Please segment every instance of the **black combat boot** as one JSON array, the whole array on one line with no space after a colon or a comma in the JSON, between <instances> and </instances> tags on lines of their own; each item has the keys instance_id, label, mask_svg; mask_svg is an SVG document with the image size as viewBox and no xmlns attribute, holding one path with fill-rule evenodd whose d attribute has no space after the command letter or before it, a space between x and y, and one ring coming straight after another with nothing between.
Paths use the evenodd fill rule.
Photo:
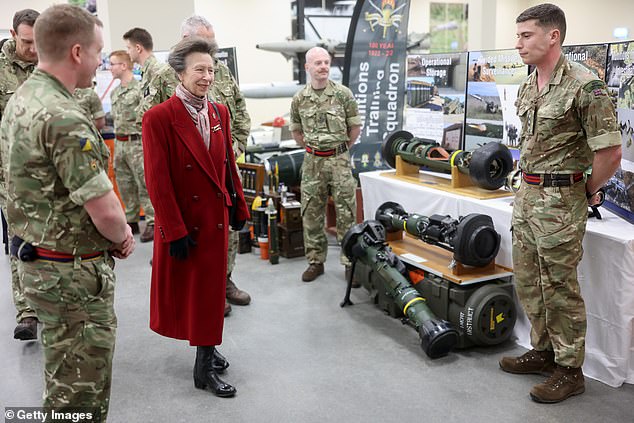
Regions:
<instances>
[{"instance_id":1,"label":"black combat boot","mask_svg":"<svg viewBox=\"0 0 634 423\"><path fill-rule=\"evenodd\" d=\"M196 352L196 359L193 371L194 384L196 388L201 389L209 388L216 396L223 397L230 397L236 395L236 388L222 381L213 367L215 346L198 346Z\"/></svg>"},{"instance_id":2,"label":"black combat boot","mask_svg":"<svg viewBox=\"0 0 634 423\"><path fill-rule=\"evenodd\" d=\"M26 317L21 320L16 327L14 331L14 338L25 341L30 340L37 340L37 327L38 319L34 317Z\"/></svg>"}]
</instances>

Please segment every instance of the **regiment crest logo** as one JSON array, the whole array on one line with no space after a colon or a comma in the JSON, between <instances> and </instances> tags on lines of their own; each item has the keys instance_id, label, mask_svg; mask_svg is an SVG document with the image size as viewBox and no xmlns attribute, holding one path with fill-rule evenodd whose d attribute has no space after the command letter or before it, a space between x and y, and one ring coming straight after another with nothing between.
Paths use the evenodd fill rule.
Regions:
<instances>
[{"instance_id":1,"label":"regiment crest logo","mask_svg":"<svg viewBox=\"0 0 634 423\"><path fill-rule=\"evenodd\" d=\"M374 13L365 12L365 21L369 23L370 29L374 32L376 27L378 26L383 28L382 38L386 38L389 28L394 27L397 32L401 21L403 18L403 14L396 13L406 6L406 0L398 7L396 6L397 0L381 0L381 7L379 7L371 0L369 0L370 5L377 11Z\"/></svg>"}]
</instances>

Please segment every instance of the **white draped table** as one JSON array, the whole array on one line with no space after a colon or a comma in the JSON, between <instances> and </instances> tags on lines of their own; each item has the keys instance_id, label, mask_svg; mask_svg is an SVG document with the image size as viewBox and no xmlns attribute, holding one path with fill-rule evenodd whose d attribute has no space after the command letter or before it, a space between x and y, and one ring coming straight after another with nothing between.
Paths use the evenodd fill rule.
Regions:
<instances>
[{"instance_id":1,"label":"white draped table","mask_svg":"<svg viewBox=\"0 0 634 423\"><path fill-rule=\"evenodd\" d=\"M627 383L634 383L634 226L602 208L603 220L589 219L583 245L585 253L578 269L579 282L586 303L587 321L586 357L583 369L585 375L614 387ZM487 200L478 200L383 176L384 171L360 173L365 219L371 219L380 205L388 200L401 204L408 213L414 212L426 215L436 214L449 215L455 218L472 213L480 213L492 216L496 230L501 234L501 247L495 262L504 266L512 267L510 227L513 197ZM530 349L530 326L518 303L518 318L514 332L520 345Z\"/></svg>"}]
</instances>

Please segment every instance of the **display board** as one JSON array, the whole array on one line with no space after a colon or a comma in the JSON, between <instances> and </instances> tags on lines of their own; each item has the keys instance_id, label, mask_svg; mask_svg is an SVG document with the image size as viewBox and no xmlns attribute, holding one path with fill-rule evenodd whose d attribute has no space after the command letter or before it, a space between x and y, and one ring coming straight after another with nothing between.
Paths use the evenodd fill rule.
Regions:
<instances>
[{"instance_id":1,"label":"display board","mask_svg":"<svg viewBox=\"0 0 634 423\"><path fill-rule=\"evenodd\" d=\"M350 88L358 103L362 126L360 137L350 151L354 173L378 169L375 165L380 164L380 168L385 167L382 160L372 160L380 150L381 142L390 134L402 126L402 118L405 95L404 91L406 70L407 28L409 13L409 0L378 1L362 0L356 4L349 31L346 49L343 84Z\"/></svg>"},{"instance_id":2,"label":"display board","mask_svg":"<svg viewBox=\"0 0 634 423\"><path fill-rule=\"evenodd\" d=\"M634 224L634 41L610 44L607 65L606 80L610 96L615 102L622 142L622 158L621 165L615 176L610 179L606 185L606 202L604 206Z\"/></svg>"},{"instance_id":3,"label":"display board","mask_svg":"<svg viewBox=\"0 0 634 423\"><path fill-rule=\"evenodd\" d=\"M562 52L568 61L578 63L585 67L590 72L597 76L600 80L605 80L606 65L608 53L608 44L602 44L574 45L562 47Z\"/></svg>"},{"instance_id":4,"label":"display board","mask_svg":"<svg viewBox=\"0 0 634 423\"><path fill-rule=\"evenodd\" d=\"M528 66L524 64L516 50L494 50L490 51L477 51L469 52L468 63L467 89L465 119L465 138L463 148L468 151L492 141L502 142L510 147L517 147L519 143L519 133L521 126L516 110L515 103L520 85L528 75Z\"/></svg>"},{"instance_id":5,"label":"display board","mask_svg":"<svg viewBox=\"0 0 634 423\"><path fill-rule=\"evenodd\" d=\"M461 148L464 128L464 113L466 89L467 59L467 52L458 53L409 55L407 61L407 100L404 113L405 117L403 128L418 137L434 140L450 151Z\"/></svg>"}]
</instances>

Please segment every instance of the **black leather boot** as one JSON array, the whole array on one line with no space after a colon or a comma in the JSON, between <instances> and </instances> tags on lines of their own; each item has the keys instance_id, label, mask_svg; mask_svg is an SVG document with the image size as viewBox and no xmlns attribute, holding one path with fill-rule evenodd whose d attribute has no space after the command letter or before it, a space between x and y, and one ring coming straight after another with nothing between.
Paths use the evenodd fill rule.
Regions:
<instances>
[{"instance_id":1,"label":"black leather boot","mask_svg":"<svg viewBox=\"0 0 634 423\"><path fill-rule=\"evenodd\" d=\"M214 346L214 349L212 363L213 370L218 374L222 374L229 367L229 363L223 355L219 353L219 351Z\"/></svg>"},{"instance_id":2,"label":"black leather boot","mask_svg":"<svg viewBox=\"0 0 634 423\"><path fill-rule=\"evenodd\" d=\"M222 381L219 377L213 366L215 346L198 346L196 352L196 359L193 372L194 384L196 388L201 389L209 388L216 396L223 397L230 397L236 395L236 388Z\"/></svg>"}]
</instances>

